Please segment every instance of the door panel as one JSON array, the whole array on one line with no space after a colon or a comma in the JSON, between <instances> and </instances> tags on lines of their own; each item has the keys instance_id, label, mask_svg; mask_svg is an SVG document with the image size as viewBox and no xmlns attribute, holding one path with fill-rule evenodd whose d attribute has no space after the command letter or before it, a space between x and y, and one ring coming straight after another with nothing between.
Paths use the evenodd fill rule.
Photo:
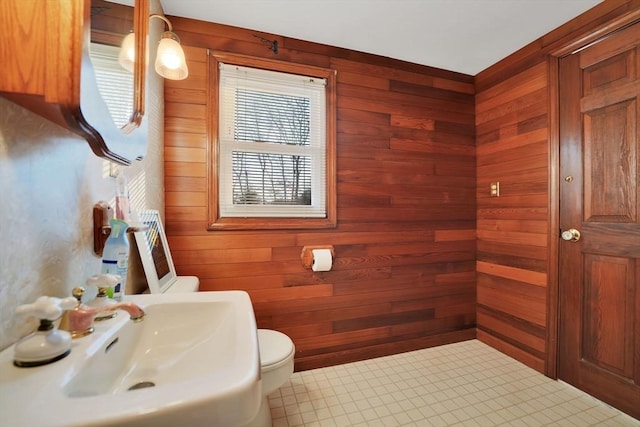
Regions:
<instances>
[{"instance_id":1,"label":"door panel","mask_svg":"<svg viewBox=\"0 0 640 427\"><path fill-rule=\"evenodd\" d=\"M631 378L633 374L633 355L632 340L625 339L629 334L633 334L633 314L627 296L632 290L633 283L632 262L624 258L589 254L584 257L585 271L584 286L583 290L584 300L583 310L582 353L583 362L590 364L594 367L616 374L624 378Z\"/></svg>"},{"instance_id":2,"label":"door panel","mask_svg":"<svg viewBox=\"0 0 640 427\"><path fill-rule=\"evenodd\" d=\"M640 87L639 67L640 24L636 24L560 60L560 174L563 179L560 191L560 225L562 230L577 229L581 236L569 233L559 245L559 330L558 377L640 419L640 245L638 152L640 148L638 123Z\"/></svg>"},{"instance_id":3,"label":"door panel","mask_svg":"<svg viewBox=\"0 0 640 427\"><path fill-rule=\"evenodd\" d=\"M605 107L583 112L584 128L583 146L584 152L584 187L585 193L584 220L590 222L636 222L636 203L635 140L635 117L637 109L635 100L626 100Z\"/></svg>"}]
</instances>

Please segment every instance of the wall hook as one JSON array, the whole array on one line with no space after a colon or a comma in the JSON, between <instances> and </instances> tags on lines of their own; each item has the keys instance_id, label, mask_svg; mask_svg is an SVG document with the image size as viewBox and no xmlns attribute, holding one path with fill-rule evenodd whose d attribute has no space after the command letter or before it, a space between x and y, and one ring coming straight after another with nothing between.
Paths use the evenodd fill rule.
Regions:
<instances>
[{"instance_id":1,"label":"wall hook","mask_svg":"<svg viewBox=\"0 0 640 427\"><path fill-rule=\"evenodd\" d=\"M279 44L277 40L270 40L254 34L253 36L260 40L263 44L265 44L269 45L269 49L275 54L278 54L278 50Z\"/></svg>"}]
</instances>

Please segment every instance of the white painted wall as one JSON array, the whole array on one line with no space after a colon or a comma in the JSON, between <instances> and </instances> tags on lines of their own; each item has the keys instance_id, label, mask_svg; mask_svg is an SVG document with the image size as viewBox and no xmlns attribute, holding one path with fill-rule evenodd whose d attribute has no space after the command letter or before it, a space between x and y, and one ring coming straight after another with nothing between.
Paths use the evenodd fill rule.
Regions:
<instances>
[{"instance_id":1,"label":"white painted wall","mask_svg":"<svg viewBox=\"0 0 640 427\"><path fill-rule=\"evenodd\" d=\"M0 96L0 349L6 348L26 333L34 324L14 315L15 308L42 295L62 297L69 296L72 288L84 284L86 278L100 271L100 259L93 254L92 207L99 200L111 201L115 192L115 178L103 178L103 161L94 155L86 142L74 134L7 100ZM149 136L147 155L144 160L126 168L126 174L131 179L143 177L144 202L148 208L164 210L163 135L164 111L163 80L152 71L152 63L148 81L145 118ZM160 20L151 20L151 33L159 35L163 25ZM151 13L161 13L159 2L155 0L151 2ZM152 58L156 47L150 46Z\"/></svg>"}]
</instances>

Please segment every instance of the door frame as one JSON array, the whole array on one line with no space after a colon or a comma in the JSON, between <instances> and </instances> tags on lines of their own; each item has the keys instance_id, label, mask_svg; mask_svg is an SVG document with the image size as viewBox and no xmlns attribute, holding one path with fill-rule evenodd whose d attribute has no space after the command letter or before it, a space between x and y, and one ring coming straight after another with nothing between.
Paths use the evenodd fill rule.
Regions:
<instances>
[{"instance_id":1,"label":"door frame","mask_svg":"<svg viewBox=\"0 0 640 427\"><path fill-rule=\"evenodd\" d=\"M558 379L559 317L560 312L559 297L559 274L560 192L561 179L560 174L560 130L559 69L560 59L565 56L597 43L612 34L633 24L640 22L640 10L634 10L590 30L582 31L569 41L549 53L548 58L549 93L548 124L548 157L549 165L548 188L548 229L547 233L548 249L547 282L547 317L545 375L554 379Z\"/></svg>"}]
</instances>

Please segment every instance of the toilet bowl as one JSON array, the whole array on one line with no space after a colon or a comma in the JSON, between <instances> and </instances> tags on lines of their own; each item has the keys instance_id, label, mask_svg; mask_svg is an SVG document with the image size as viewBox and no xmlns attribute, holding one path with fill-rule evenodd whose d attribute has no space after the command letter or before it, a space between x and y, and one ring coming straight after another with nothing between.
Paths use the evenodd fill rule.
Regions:
<instances>
[{"instance_id":1,"label":"toilet bowl","mask_svg":"<svg viewBox=\"0 0 640 427\"><path fill-rule=\"evenodd\" d=\"M291 339L286 335L277 331L265 329L258 329L258 340L261 363L262 383L262 398L260 408L256 417L245 427L268 427L272 426L272 421L268 399L268 395L284 385L294 371L294 363L295 347Z\"/></svg>"}]
</instances>

